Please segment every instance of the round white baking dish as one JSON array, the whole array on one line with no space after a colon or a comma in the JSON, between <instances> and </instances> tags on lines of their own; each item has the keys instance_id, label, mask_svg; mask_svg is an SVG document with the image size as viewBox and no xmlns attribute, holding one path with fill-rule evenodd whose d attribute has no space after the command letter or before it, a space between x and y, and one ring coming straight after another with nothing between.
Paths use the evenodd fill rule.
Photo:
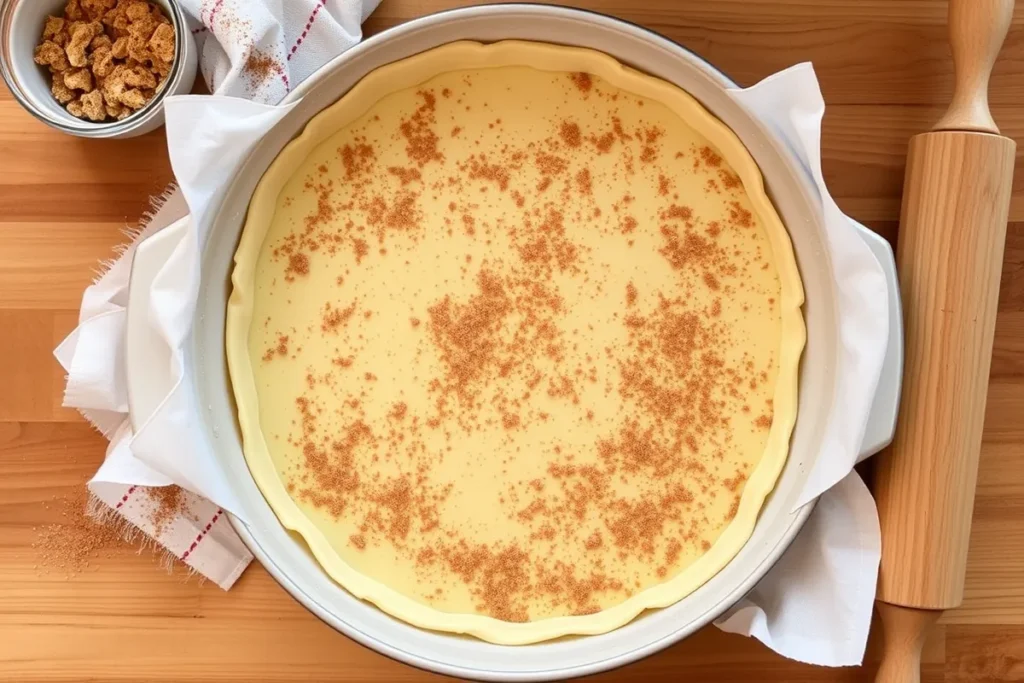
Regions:
<instances>
[{"instance_id":1,"label":"round white baking dish","mask_svg":"<svg viewBox=\"0 0 1024 683\"><path fill-rule=\"evenodd\" d=\"M363 644L409 664L447 674L486 680L553 680L594 673L629 663L666 647L712 621L753 587L787 548L811 512L811 505L793 510L820 446L825 424L845 417L835 400L838 350L835 278L824 239L816 186L804 167L775 136L725 92L735 84L711 66L677 44L642 28L599 14L545 5L493 5L454 10L418 19L375 36L329 63L292 93L287 102L299 102L261 142L244 163L231 186L220 194L203 254L202 284L185 361L195 390L196 424L209 457L223 467L250 516L247 523L231 519L238 533L265 567L293 596L328 624ZM552 42L600 50L631 66L681 86L737 133L760 165L769 193L790 233L805 286L808 341L801 365L799 411L789 459L774 491L765 504L750 541L724 569L694 593L670 607L645 613L625 626L604 635L568 638L526 646L499 646L460 636L424 631L397 620L355 598L329 579L300 540L282 527L254 483L243 457L224 358L224 324L232 260L253 189L270 163L315 114L333 102L372 69L461 38L485 41L516 39ZM898 394L902 344L897 287L891 250L883 240L862 227L862 235L886 271L890 289L890 341L885 376L880 386L863 451L868 455L891 440ZM144 274L163 259L160 233L139 247L133 270ZM137 406L145 373L129 373L133 418L150 414L151 406Z\"/></svg>"}]
</instances>

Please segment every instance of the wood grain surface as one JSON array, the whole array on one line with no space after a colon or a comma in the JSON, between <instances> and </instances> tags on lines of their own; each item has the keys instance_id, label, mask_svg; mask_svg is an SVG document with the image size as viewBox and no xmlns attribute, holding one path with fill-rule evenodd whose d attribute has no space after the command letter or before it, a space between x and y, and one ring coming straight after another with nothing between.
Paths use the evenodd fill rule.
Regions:
<instances>
[{"instance_id":1,"label":"wood grain surface","mask_svg":"<svg viewBox=\"0 0 1024 683\"><path fill-rule=\"evenodd\" d=\"M0 681L422 681L439 678L389 660L335 633L299 606L255 564L228 594L177 571L164 572L154 554L126 546L94 560L88 570L72 579L46 570L33 546L41 527L61 520L55 501L78 489L102 460L105 441L61 402L63 374L50 352L75 325L81 293L103 260L171 178L162 131L128 141L86 141L59 135L34 120L0 87ZM799 61L813 61L828 104L822 144L826 179L841 208L887 237L895 240L908 139L937 122L952 94L952 66L946 41L944 2L937 0L589 0L577 4L650 27L695 50L744 85ZM924 649L925 682L1024 681L1024 362L1024 173L1018 166L1010 212L964 604L945 614ZM708 629L658 655L597 679L608 681L871 681L877 664L877 643L872 642L865 666L831 671L784 660L754 641ZM1020 5L992 79L991 109L1003 135L1024 140L1024 4ZM372 33L416 16L459 4L450 0L385 0L365 26Z\"/></svg>"}]
</instances>

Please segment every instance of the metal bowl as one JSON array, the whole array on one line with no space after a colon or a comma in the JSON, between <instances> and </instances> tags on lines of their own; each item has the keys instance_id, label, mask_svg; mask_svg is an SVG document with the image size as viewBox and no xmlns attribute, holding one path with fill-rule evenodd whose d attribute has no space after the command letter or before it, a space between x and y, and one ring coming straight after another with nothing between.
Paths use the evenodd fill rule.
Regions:
<instances>
[{"instance_id":1,"label":"metal bowl","mask_svg":"<svg viewBox=\"0 0 1024 683\"><path fill-rule=\"evenodd\" d=\"M453 10L415 20L374 36L324 66L287 98L295 107L263 138L240 169L231 185L219 193L198 232L210 235L203 248L201 289L185 356L188 391L192 394L198 456L218 463L245 510L247 522L231 519L241 538L283 587L315 614L342 633L392 658L441 673L485 680L526 681L552 680L590 674L627 664L669 646L711 622L751 589L782 555L811 513L811 505L796 508L803 485L821 449L826 425L849 419L837 401L836 379L844 361L839 344L836 276L824 239L824 224L817 188L808 171L779 138L725 91L736 85L703 60L658 34L607 16L559 7L540 5L493 5ZM268 166L314 115L337 100L372 69L462 38L487 42L508 39L544 41L594 49L687 90L740 137L762 170L770 196L789 230L806 290L805 316L808 339L801 366L799 411L787 464L761 513L750 540L723 570L694 592L670 607L648 611L627 625L603 635L565 638L526 646L500 646L457 635L425 631L398 620L349 594L326 575L301 540L283 528L256 486L244 460L224 357L224 322L233 257L253 190ZM891 439L896 402L891 392L876 396L877 419L870 421L864 451L872 453ZM863 228L863 237L887 269L891 288L896 286L891 251L884 241ZM130 390L143 387L144 379L129 373ZM892 334L900 335L898 324L891 327Z\"/></svg>"},{"instance_id":2,"label":"metal bowl","mask_svg":"<svg viewBox=\"0 0 1024 683\"><path fill-rule=\"evenodd\" d=\"M66 0L0 0L0 72L15 98L29 113L53 128L72 135L90 138L130 138L152 131L164 123L163 100L169 95L190 93L196 77L198 51L183 11L174 0L150 0L161 7L172 23L175 33L175 57L168 75L152 99L142 109L119 121L98 123L80 119L70 114L52 95L50 89L51 80L48 71L34 62L34 53L47 14L60 15Z\"/></svg>"}]
</instances>

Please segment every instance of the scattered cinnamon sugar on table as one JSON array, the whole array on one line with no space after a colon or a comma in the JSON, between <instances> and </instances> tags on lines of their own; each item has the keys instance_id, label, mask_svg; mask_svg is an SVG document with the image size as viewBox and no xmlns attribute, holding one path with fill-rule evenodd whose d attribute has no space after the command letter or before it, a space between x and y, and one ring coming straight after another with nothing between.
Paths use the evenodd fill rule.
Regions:
<instances>
[{"instance_id":1,"label":"scattered cinnamon sugar on table","mask_svg":"<svg viewBox=\"0 0 1024 683\"><path fill-rule=\"evenodd\" d=\"M32 544L38 559L37 569L42 573L58 573L70 578L95 567L93 561L114 556L119 548L128 546L114 525L102 523L86 515L88 491L83 483L71 493L54 499L54 505L45 505L50 509L56 509L60 517L59 521L36 528L36 537Z\"/></svg>"}]
</instances>

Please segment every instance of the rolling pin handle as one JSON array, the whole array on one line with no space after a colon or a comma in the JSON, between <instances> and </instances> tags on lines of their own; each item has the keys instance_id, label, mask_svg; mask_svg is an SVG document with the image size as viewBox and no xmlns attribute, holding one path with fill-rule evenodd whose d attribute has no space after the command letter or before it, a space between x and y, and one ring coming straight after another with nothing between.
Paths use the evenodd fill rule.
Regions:
<instances>
[{"instance_id":1,"label":"rolling pin handle","mask_svg":"<svg viewBox=\"0 0 1024 683\"><path fill-rule=\"evenodd\" d=\"M882 660L875 679L875 683L920 683L920 674L922 650L928 633L941 614L941 611L916 609L880 602L876 604L881 618L884 643Z\"/></svg>"},{"instance_id":2,"label":"rolling pin handle","mask_svg":"<svg viewBox=\"0 0 1024 683\"><path fill-rule=\"evenodd\" d=\"M997 56L1007 34L1012 17L1014 0L949 0L948 13L949 38L954 64L954 94L948 110L932 130L937 131L972 131L1000 134L990 112L988 102L989 79Z\"/></svg>"}]
</instances>

